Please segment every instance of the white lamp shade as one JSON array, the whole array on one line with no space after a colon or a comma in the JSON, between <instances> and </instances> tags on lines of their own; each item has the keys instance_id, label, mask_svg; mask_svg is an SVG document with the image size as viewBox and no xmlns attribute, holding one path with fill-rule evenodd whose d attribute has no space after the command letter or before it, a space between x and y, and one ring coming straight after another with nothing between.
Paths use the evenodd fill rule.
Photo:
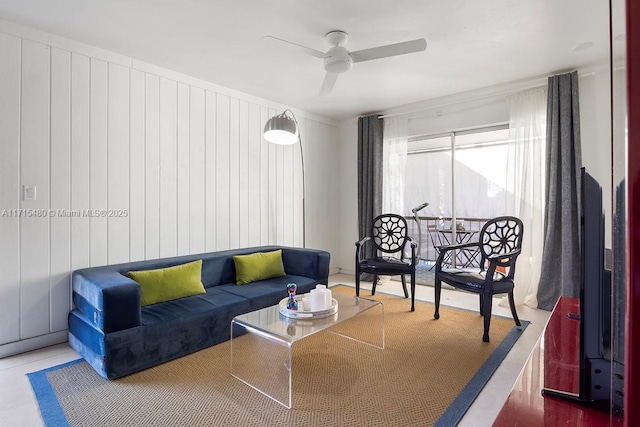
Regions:
<instances>
[{"instance_id":1,"label":"white lamp shade","mask_svg":"<svg viewBox=\"0 0 640 427\"><path fill-rule=\"evenodd\" d=\"M272 143L283 145L289 145L297 143L299 139L298 134L298 130L296 122L291 118L281 115L270 118L265 125L264 132L264 136L266 140Z\"/></svg>"}]
</instances>

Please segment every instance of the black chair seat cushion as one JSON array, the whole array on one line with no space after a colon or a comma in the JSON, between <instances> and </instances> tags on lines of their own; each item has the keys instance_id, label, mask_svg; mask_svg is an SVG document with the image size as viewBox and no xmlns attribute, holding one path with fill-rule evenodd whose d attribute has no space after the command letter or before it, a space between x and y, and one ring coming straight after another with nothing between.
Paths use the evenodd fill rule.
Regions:
<instances>
[{"instance_id":1,"label":"black chair seat cushion","mask_svg":"<svg viewBox=\"0 0 640 427\"><path fill-rule=\"evenodd\" d=\"M484 285L486 277L486 272L473 272L461 270L449 269L451 270L442 270L440 273L440 277L442 281L456 287L457 288L478 293ZM514 284L512 280L506 278L498 273L495 272L493 284L493 294L510 292L514 288Z\"/></svg>"},{"instance_id":2,"label":"black chair seat cushion","mask_svg":"<svg viewBox=\"0 0 640 427\"><path fill-rule=\"evenodd\" d=\"M411 272L411 265L410 261L404 261L394 257L383 256L365 260L359 263L361 271L371 273L376 273L377 271L384 270L384 275L403 274L407 274Z\"/></svg>"}]
</instances>

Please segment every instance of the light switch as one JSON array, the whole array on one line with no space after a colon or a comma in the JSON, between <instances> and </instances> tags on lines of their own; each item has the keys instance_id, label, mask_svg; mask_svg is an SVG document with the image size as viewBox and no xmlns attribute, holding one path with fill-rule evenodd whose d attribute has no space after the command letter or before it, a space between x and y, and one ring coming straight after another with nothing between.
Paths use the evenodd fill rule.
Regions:
<instances>
[{"instance_id":1,"label":"light switch","mask_svg":"<svg viewBox=\"0 0 640 427\"><path fill-rule=\"evenodd\" d=\"M23 200L31 200L35 201L36 199L36 186L34 185L23 185Z\"/></svg>"}]
</instances>

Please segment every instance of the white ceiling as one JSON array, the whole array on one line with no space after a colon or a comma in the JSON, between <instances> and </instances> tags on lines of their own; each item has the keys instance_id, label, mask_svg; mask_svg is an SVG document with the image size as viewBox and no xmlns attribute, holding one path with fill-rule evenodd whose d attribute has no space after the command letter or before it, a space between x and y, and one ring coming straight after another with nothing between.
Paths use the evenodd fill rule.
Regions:
<instances>
[{"instance_id":1,"label":"white ceiling","mask_svg":"<svg viewBox=\"0 0 640 427\"><path fill-rule=\"evenodd\" d=\"M608 61L609 41L608 2L603 0L327 0L38 0L0 0L0 18L99 47L273 101L339 120L464 91L545 75ZM322 51L329 49L323 35L336 28L350 34L346 48L352 51L424 37L429 45L424 52L354 64L351 70L340 76L332 93L324 98L318 95L324 75L322 60L288 49L262 36L271 35ZM584 42L593 42L592 48L575 51L573 47Z\"/></svg>"}]
</instances>

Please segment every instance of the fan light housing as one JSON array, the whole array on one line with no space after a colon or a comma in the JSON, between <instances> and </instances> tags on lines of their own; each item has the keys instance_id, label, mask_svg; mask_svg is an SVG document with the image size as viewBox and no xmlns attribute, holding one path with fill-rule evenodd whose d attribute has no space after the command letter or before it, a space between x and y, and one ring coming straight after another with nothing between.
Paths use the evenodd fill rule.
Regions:
<instances>
[{"instance_id":1,"label":"fan light housing","mask_svg":"<svg viewBox=\"0 0 640 427\"><path fill-rule=\"evenodd\" d=\"M353 61L348 51L344 47L340 46L335 46L330 48L326 55L323 59L324 64L324 68L327 72L336 73L342 73L352 69Z\"/></svg>"},{"instance_id":2,"label":"fan light housing","mask_svg":"<svg viewBox=\"0 0 640 427\"><path fill-rule=\"evenodd\" d=\"M299 140L299 135L297 123L294 119L287 116L286 111L281 114L274 116L267 121L264 128L264 136L266 140L272 143L282 145L291 145L297 143Z\"/></svg>"}]
</instances>

